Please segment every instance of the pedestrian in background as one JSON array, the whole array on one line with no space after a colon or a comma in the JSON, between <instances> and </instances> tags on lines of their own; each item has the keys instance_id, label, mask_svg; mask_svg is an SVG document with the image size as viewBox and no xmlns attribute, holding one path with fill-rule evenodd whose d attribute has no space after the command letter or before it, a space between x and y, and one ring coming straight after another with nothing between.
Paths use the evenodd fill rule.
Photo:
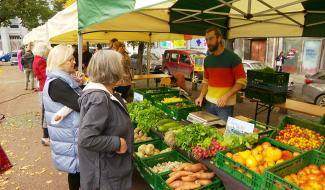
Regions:
<instances>
[{"instance_id":1,"label":"pedestrian in background","mask_svg":"<svg viewBox=\"0 0 325 190\"><path fill-rule=\"evenodd\" d=\"M49 48L48 44L44 43L37 43L33 49L34 58L33 65L33 71L38 81L39 85L38 89L40 97L42 97L42 93L43 89L46 79L46 60L48 56L49 52ZM41 139L41 143L46 146L49 146L49 136L46 122L44 116L44 112L45 112L43 103L42 98L41 99L40 104L41 102L42 116L41 114L42 120L41 122L43 131L43 136Z\"/></svg>"},{"instance_id":2,"label":"pedestrian in background","mask_svg":"<svg viewBox=\"0 0 325 190\"><path fill-rule=\"evenodd\" d=\"M124 73L122 63L121 65L122 56L115 51L109 50L100 50L95 53L90 62L87 72L91 82L85 87L79 100L81 110L80 115L81 121L78 140L79 148L80 165L81 187L82 190L126 190L131 188L132 183L133 163L132 165L133 144L134 140L133 135L133 130L127 108L122 99L118 94L114 94L114 87L122 78Z\"/></svg>"},{"instance_id":3,"label":"pedestrian in background","mask_svg":"<svg viewBox=\"0 0 325 190\"><path fill-rule=\"evenodd\" d=\"M23 72L22 57L24 53L24 48L26 47L22 46L21 46L17 53L18 68L20 72L21 70Z\"/></svg>"},{"instance_id":4,"label":"pedestrian in background","mask_svg":"<svg viewBox=\"0 0 325 190\"><path fill-rule=\"evenodd\" d=\"M59 45L51 49L47 61L47 77L43 91L43 102L45 110L45 118L47 122L53 162L56 169L68 173L69 190L78 190L80 186L79 160L78 155L78 144L77 146L78 139L80 119L79 115L80 109L78 102L78 99L81 92L80 86L83 82L83 78L75 71L75 59L73 55L74 50L72 46L64 45ZM65 106L72 109L73 111L57 124L52 124L50 122L55 114Z\"/></svg>"},{"instance_id":5,"label":"pedestrian in background","mask_svg":"<svg viewBox=\"0 0 325 190\"><path fill-rule=\"evenodd\" d=\"M278 72L282 72L282 68L284 64L284 60L287 59L284 55L283 51L281 51L279 55L279 56L276 57L276 71Z\"/></svg>"},{"instance_id":6,"label":"pedestrian in background","mask_svg":"<svg viewBox=\"0 0 325 190\"><path fill-rule=\"evenodd\" d=\"M113 48L114 43L118 41L118 39L116 38L112 38L110 41L109 45L109 49L112 50Z\"/></svg>"},{"instance_id":7,"label":"pedestrian in background","mask_svg":"<svg viewBox=\"0 0 325 190\"><path fill-rule=\"evenodd\" d=\"M122 98L126 100L127 100L128 95L131 87L132 76L131 71L131 62L127 52L125 48L125 44L121 42L117 41L118 42L114 42L113 47L114 50L118 52L122 55L122 60L123 70L124 72L122 80L118 83L116 88L114 89L118 92L121 93Z\"/></svg>"},{"instance_id":8,"label":"pedestrian in background","mask_svg":"<svg viewBox=\"0 0 325 190\"><path fill-rule=\"evenodd\" d=\"M22 64L24 69L25 77L25 90L28 90L29 83L31 83L31 90L34 90L34 75L32 67L33 62L34 58L34 56L32 52L32 44L30 43L26 46L25 52L22 57Z\"/></svg>"},{"instance_id":9,"label":"pedestrian in background","mask_svg":"<svg viewBox=\"0 0 325 190\"><path fill-rule=\"evenodd\" d=\"M102 50L102 45L98 43L96 46L96 51L94 52L100 51L98 50Z\"/></svg>"}]
</instances>

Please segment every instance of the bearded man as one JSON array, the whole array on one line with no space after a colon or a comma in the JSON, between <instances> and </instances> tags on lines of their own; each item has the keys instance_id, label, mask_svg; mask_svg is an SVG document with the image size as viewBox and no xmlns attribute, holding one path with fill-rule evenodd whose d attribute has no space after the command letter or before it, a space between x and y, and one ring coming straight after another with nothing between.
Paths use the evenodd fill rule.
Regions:
<instances>
[{"instance_id":1,"label":"bearded man","mask_svg":"<svg viewBox=\"0 0 325 190\"><path fill-rule=\"evenodd\" d=\"M232 51L224 47L223 39L222 34L218 28L212 28L207 30L205 36L209 52L212 53L206 57L204 61L204 75L201 92L199 96L195 102L198 106L202 106L203 99L206 98L206 111L213 114L218 116L226 122L229 116L233 116L234 106L236 103L236 93L240 90L245 87L247 83L246 76L242 62L241 58L236 54Z\"/></svg>"}]
</instances>

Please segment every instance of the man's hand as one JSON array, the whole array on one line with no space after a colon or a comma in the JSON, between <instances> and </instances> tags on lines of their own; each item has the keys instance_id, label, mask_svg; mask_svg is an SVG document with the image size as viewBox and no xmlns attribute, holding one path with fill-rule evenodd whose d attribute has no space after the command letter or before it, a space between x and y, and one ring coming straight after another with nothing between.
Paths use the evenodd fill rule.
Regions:
<instances>
[{"instance_id":1,"label":"man's hand","mask_svg":"<svg viewBox=\"0 0 325 190\"><path fill-rule=\"evenodd\" d=\"M120 138L120 147L119 151L117 151L118 154L122 154L127 153L125 152L129 149L128 148L127 144L124 138Z\"/></svg>"},{"instance_id":2,"label":"man's hand","mask_svg":"<svg viewBox=\"0 0 325 190\"><path fill-rule=\"evenodd\" d=\"M219 107L223 107L227 104L229 97L228 95L224 95L217 101L216 105Z\"/></svg>"},{"instance_id":3,"label":"man's hand","mask_svg":"<svg viewBox=\"0 0 325 190\"><path fill-rule=\"evenodd\" d=\"M204 97L200 96L195 100L195 103L196 105L201 107L203 102Z\"/></svg>"}]
</instances>

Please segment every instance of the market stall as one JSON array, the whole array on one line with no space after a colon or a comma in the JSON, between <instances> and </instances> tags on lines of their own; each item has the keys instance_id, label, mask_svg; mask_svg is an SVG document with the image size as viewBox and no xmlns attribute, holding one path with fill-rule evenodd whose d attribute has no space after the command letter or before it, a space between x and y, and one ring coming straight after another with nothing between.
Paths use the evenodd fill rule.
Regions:
<instances>
[{"instance_id":1,"label":"market stall","mask_svg":"<svg viewBox=\"0 0 325 190\"><path fill-rule=\"evenodd\" d=\"M136 168L153 189L175 189L179 186L187 186L204 189L272 189L302 186L296 181L291 181L287 175L293 174L311 164L315 164L315 172L320 172L324 166L325 130L324 126L305 120L286 116L277 128L262 124L241 116L236 121L233 130L238 130L248 124L252 124L253 132L246 134L224 132L230 129L229 118L226 127L219 124L212 127L202 124L192 124L187 119L190 113L200 111L193 105L189 105L188 100L180 96L175 90L167 88L154 88L152 89L140 89L135 92L142 96L143 101L130 103L128 106L135 129L135 152L134 157ZM184 172L184 176L173 176L181 165L188 162L201 163L207 167L206 173L213 172L222 182L222 186L217 180L205 179L210 186L198 186L198 180L202 180L200 175L185 169L179 170ZM301 164L296 163L297 168L285 171L284 167L291 167L298 159ZM147 146L153 146L153 153L146 152ZM317 155L314 160L309 160L310 155ZM319 178L312 183L320 183Z\"/></svg>"}]
</instances>

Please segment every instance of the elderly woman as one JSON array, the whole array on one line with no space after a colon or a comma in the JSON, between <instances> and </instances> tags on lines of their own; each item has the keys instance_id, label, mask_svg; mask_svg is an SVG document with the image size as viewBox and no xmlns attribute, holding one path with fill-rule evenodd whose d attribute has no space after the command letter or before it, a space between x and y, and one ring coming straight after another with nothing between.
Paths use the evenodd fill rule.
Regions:
<instances>
[{"instance_id":1,"label":"elderly woman","mask_svg":"<svg viewBox=\"0 0 325 190\"><path fill-rule=\"evenodd\" d=\"M61 171L68 173L69 190L78 190L80 186L79 161L78 158L78 147L77 143L78 139L79 115L80 108L78 102L79 94L81 93L81 89L79 86L82 81L80 75L72 76L76 74L74 67L76 63L73 55L74 50L71 46L59 45L50 50L50 52L47 61L47 77L43 91L43 102L45 110L45 116L48 126L52 155L52 159L56 168ZM49 122L57 112L65 106L71 108L73 111L60 122L56 124Z\"/></svg>"},{"instance_id":2,"label":"elderly woman","mask_svg":"<svg viewBox=\"0 0 325 190\"><path fill-rule=\"evenodd\" d=\"M123 69L121 62L122 57L118 52L110 50L100 50L93 55L88 67L87 72L91 82L84 88L82 95L79 99L81 109L80 114L81 121L78 140L79 148L81 187L82 190L98 189L103 190L125 190L131 188L133 168L132 160L133 146L133 131L130 118L123 100L118 94L114 94L113 90L116 84L122 79Z\"/></svg>"},{"instance_id":3,"label":"elderly woman","mask_svg":"<svg viewBox=\"0 0 325 190\"><path fill-rule=\"evenodd\" d=\"M36 44L33 50L34 57L33 66L32 65L34 74L39 82L39 86L38 91L39 91L41 96L46 79L46 60L49 52L49 48L48 44L44 43L40 43ZM44 117L44 106L41 100L42 114L42 120L43 138L41 138L41 143L44 145L48 146L49 144L49 138L47 126Z\"/></svg>"},{"instance_id":4,"label":"elderly woman","mask_svg":"<svg viewBox=\"0 0 325 190\"><path fill-rule=\"evenodd\" d=\"M113 47L114 50L118 52L122 55L122 61L123 69L124 73L121 81L118 83L116 88L114 89L118 92L121 93L122 98L126 100L128 96L130 88L131 88L132 75L131 72L131 62L127 52L126 53L125 45L124 43L117 41L118 42L114 42Z\"/></svg>"}]
</instances>

